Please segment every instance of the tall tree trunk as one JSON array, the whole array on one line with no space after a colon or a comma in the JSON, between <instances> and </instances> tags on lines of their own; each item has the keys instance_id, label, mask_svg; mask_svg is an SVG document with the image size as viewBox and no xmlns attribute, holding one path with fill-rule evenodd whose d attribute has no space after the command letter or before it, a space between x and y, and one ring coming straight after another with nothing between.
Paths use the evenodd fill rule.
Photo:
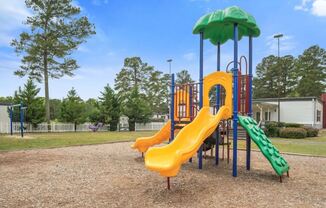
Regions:
<instances>
[{"instance_id":1,"label":"tall tree trunk","mask_svg":"<svg viewBox=\"0 0 326 208\"><path fill-rule=\"evenodd\" d=\"M45 46L44 51L43 57L44 77L45 96L45 104L46 120L48 128L47 128L49 133L51 131L50 118L50 110L49 95L49 91L48 74L49 76L48 69L48 59L47 61L48 55L47 46ZM47 33L48 23L48 19L45 20L44 31L44 36L45 42L47 39Z\"/></svg>"},{"instance_id":2,"label":"tall tree trunk","mask_svg":"<svg viewBox=\"0 0 326 208\"><path fill-rule=\"evenodd\" d=\"M51 130L50 121L50 109L49 96L49 92L48 75L48 69L47 56L47 52L46 50L43 57L44 65L44 78L45 96L45 104L46 120L48 128L48 132L49 131Z\"/></svg>"},{"instance_id":3,"label":"tall tree trunk","mask_svg":"<svg viewBox=\"0 0 326 208\"><path fill-rule=\"evenodd\" d=\"M129 127L129 131L135 131L135 121L132 121L128 120Z\"/></svg>"}]
</instances>

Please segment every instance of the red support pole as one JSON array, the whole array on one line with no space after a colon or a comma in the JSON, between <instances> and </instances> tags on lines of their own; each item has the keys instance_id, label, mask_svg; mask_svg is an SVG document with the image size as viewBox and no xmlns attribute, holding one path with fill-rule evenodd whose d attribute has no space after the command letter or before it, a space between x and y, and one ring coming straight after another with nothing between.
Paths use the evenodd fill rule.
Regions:
<instances>
[{"instance_id":1,"label":"red support pole","mask_svg":"<svg viewBox=\"0 0 326 208\"><path fill-rule=\"evenodd\" d=\"M246 114L250 113L249 112L249 101L250 103L249 95L250 97L249 92L250 94L249 90L250 91L249 81L249 77L250 76L246 75L246 99L245 97L246 103Z\"/></svg>"},{"instance_id":2,"label":"red support pole","mask_svg":"<svg viewBox=\"0 0 326 208\"><path fill-rule=\"evenodd\" d=\"M242 87L241 82L241 67L240 70L238 72L238 108L239 106L238 112L241 112L242 108L241 110L241 92L242 92L241 88L242 90L241 85Z\"/></svg>"}]
</instances>

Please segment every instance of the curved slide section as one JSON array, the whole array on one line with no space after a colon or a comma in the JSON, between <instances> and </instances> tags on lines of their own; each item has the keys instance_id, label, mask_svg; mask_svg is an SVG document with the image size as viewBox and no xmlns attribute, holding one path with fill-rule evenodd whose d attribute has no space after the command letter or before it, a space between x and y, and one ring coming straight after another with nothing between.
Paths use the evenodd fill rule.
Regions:
<instances>
[{"instance_id":1,"label":"curved slide section","mask_svg":"<svg viewBox=\"0 0 326 208\"><path fill-rule=\"evenodd\" d=\"M250 117L243 116L239 116L239 122L241 126L245 129L251 138L259 148L263 154L268 160L275 171L279 176L281 176L286 172L289 170L289 166L285 159L280 155L279 151L271 142L267 137L262 129L257 126L257 122L253 119Z\"/></svg>"},{"instance_id":2,"label":"curved slide section","mask_svg":"<svg viewBox=\"0 0 326 208\"><path fill-rule=\"evenodd\" d=\"M161 128L162 129L155 134L155 135L148 137L141 137L136 139L135 143L130 146L134 149L138 149L139 152L146 152L148 148L154 145L159 144L169 139L170 138L171 120L170 120Z\"/></svg>"},{"instance_id":3,"label":"curved slide section","mask_svg":"<svg viewBox=\"0 0 326 208\"><path fill-rule=\"evenodd\" d=\"M145 166L150 170L159 172L163 176L169 177L176 176L182 164L184 163L196 153L207 137L211 135L219 124L220 120L228 118L232 110L228 107L222 106L216 115L211 115L209 107L203 107L199 112L195 119L181 130L173 141L169 144L165 146L161 147L153 147L148 150L145 156Z\"/></svg>"}]
</instances>

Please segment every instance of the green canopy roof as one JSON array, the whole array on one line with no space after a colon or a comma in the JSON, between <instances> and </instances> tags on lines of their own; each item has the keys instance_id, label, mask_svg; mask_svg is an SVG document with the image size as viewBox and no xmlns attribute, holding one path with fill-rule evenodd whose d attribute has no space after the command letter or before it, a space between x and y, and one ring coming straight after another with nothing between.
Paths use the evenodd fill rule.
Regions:
<instances>
[{"instance_id":1,"label":"green canopy roof","mask_svg":"<svg viewBox=\"0 0 326 208\"><path fill-rule=\"evenodd\" d=\"M238 23L238 41L244 36L249 36L258 37L260 34L260 30L256 23L255 18L251 15L240 8L236 6L232 6L227 8L223 10L218 10L214 12L205 15L200 18L196 23L193 29L193 34L199 34L200 32L204 32L204 39L209 39L215 46L219 41L221 45L226 42L230 39L233 39L233 31L234 23Z\"/></svg>"}]
</instances>

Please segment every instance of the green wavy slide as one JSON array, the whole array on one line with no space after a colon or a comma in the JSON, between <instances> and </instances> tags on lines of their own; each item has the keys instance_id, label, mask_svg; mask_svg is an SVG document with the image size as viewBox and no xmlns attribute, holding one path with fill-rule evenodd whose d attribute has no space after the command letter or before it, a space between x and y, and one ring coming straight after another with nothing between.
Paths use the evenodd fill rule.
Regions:
<instances>
[{"instance_id":1,"label":"green wavy slide","mask_svg":"<svg viewBox=\"0 0 326 208\"><path fill-rule=\"evenodd\" d=\"M250 117L243 116L239 116L239 122L241 126L245 129L251 138L259 148L263 154L268 160L277 174L281 176L286 172L289 170L289 166L287 162L285 160L280 154L278 149L271 143L270 139L268 139L263 130L257 126L257 122L253 119Z\"/></svg>"}]
</instances>

